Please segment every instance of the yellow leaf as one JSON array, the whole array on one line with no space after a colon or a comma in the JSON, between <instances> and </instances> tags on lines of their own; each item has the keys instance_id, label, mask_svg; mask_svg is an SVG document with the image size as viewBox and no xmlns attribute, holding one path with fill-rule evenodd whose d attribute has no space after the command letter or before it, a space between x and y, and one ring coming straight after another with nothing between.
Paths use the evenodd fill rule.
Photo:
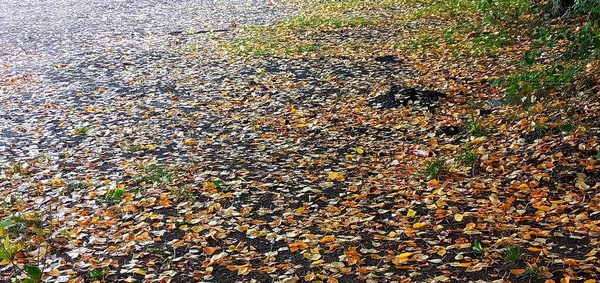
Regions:
<instances>
[{"instance_id":1,"label":"yellow leaf","mask_svg":"<svg viewBox=\"0 0 600 283\"><path fill-rule=\"evenodd\" d=\"M586 175L582 173L577 173L576 176L577 176L575 180L575 187L576 187L582 190L587 190L591 187L585 183Z\"/></svg>"},{"instance_id":2,"label":"yellow leaf","mask_svg":"<svg viewBox=\"0 0 600 283\"><path fill-rule=\"evenodd\" d=\"M148 144L147 146L146 144L146 149L151 150L155 150L156 148L156 146L152 144Z\"/></svg>"},{"instance_id":3,"label":"yellow leaf","mask_svg":"<svg viewBox=\"0 0 600 283\"><path fill-rule=\"evenodd\" d=\"M463 216L462 214L458 214L458 213L454 215L454 220L458 222L461 222L463 220Z\"/></svg>"},{"instance_id":4,"label":"yellow leaf","mask_svg":"<svg viewBox=\"0 0 600 283\"><path fill-rule=\"evenodd\" d=\"M363 154L364 152L364 151L361 147L357 147L356 149L355 147L355 151L359 154Z\"/></svg>"},{"instance_id":5,"label":"yellow leaf","mask_svg":"<svg viewBox=\"0 0 600 283\"><path fill-rule=\"evenodd\" d=\"M304 276L304 278L305 281L310 281L314 280L316 276L315 275L314 273L310 273Z\"/></svg>"},{"instance_id":6,"label":"yellow leaf","mask_svg":"<svg viewBox=\"0 0 600 283\"><path fill-rule=\"evenodd\" d=\"M535 106L534 104L533 111L536 113L541 113L543 110L544 109L542 104L538 102Z\"/></svg>"},{"instance_id":7,"label":"yellow leaf","mask_svg":"<svg viewBox=\"0 0 600 283\"><path fill-rule=\"evenodd\" d=\"M413 225L413 229L419 229L425 227L427 224L420 222L415 223Z\"/></svg>"},{"instance_id":8,"label":"yellow leaf","mask_svg":"<svg viewBox=\"0 0 600 283\"><path fill-rule=\"evenodd\" d=\"M344 179L344 175L342 173L334 172L330 172L328 175L328 177L330 180L343 181Z\"/></svg>"},{"instance_id":9,"label":"yellow leaf","mask_svg":"<svg viewBox=\"0 0 600 283\"><path fill-rule=\"evenodd\" d=\"M132 272L135 274L144 275L146 275L146 271L145 271L141 269L136 269Z\"/></svg>"},{"instance_id":10,"label":"yellow leaf","mask_svg":"<svg viewBox=\"0 0 600 283\"><path fill-rule=\"evenodd\" d=\"M407 212L406 216L409 218L414 218L416 214L416 211L415 211L411 209L410 208Z\"/></svg>"},{"instance_id":11,"label":"yellow leaf","mask_svg":"<svg viewBox=\"0 0 600 283\"><path fill-rule=\"evenodd\" d=\"M214 184L215 183L209 182L205 182L203 185L203 189L206 189L211 190L216 188Z\"/></svg>"},{"instance_id":12,"label":"yellow leaf","mask_svg":"<svg viewBox=\"0 0 600 283\"><path fill-rule=\"evenodd\" d=\"M304 258L314 261L319 260L321 257L322 256L318 253L313 253L307 252L303 254Z\"/></svg>"},{"instance_id":13,"label":"yellow leaf","mask_svg":"<svg viewBox=\"0 0 600 283\"><path fill-rule=\"evenodd\" d=\"M326 243L330 243L335 241L335 236L333 235L327 235L323 237L322 237L320 241L320 243L324 244Z\"/></svg>"},{"instance_id":14,"label":"yellow leaf","mask_svg":"<svg viewBox=\"0 0 600 283\"><path fill-rule=\"evenodd\" d=\"M407 252L406 253L402 253L396 256L397 259L405 259L409 258L412 254L413 253Z\"/></svg>"}]
</instances>

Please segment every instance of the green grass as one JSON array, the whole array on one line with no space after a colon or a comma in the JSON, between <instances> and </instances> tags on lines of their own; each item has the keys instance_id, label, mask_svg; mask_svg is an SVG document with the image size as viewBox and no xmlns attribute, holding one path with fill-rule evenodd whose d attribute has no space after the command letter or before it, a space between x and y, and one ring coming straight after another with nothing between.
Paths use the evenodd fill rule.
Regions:
<instances>
[{"instance_id":1,"label":"green grass","mask_svg":"<svg viewBox=\"0 0 600 283\"><path fill-rule=\"evenodd\" d=\"M125 195L125 190L121 188L117 188L113 189L109 189L105 195L104 197L104 201L111 205L113 205L117 204L121 202Z\"/></svg>"},{"instance_id":2,"label":"green grass","mask_svg":"<svg viewBox=\"0 0 600 283\"><path fill-rule=\"evenodd\" d=\"M473 167L479 158L479 156L472 149L468 148L462 148L461 151L461 155L458 156L458 160L459 164L460 164L467 167Z\"/></svg>"},{"instance_id":3,"label":"green grass","mask_svg":"<svg viewBox=\"0 0 600 283\"><path fill-rule=\"evenodd\" d=\"M449 171L445 164L447 162L443 159L436 159L438 160L428 162L425 174L428 178L435 179L439 179L441 175L445 174Z\"/></svg>"},{"instance_id":4,"label":"green grass","mask_svg":"<svg viewBox=\"0 0 600 283\"><path fill-rule=\"evenodd\" d=\"M73 134L78 135L85 135L89 133L92 130L93 126L89 125L85 125L87 126L81 126L77 128L74 129Z\"/></svg>"},{"instance_id":5,"label":"green grass","mask_svg":"<svg viewBox=\"0 0 600 283\"><path fill-rule=\"evenodd\" d=\"M322 29L337 28L349 27L370 26L374 24L374 20L364 17L343 17L345 16L334 17L326 16L315 14L306 15L294 17L280 23L279 27L284 27L290 30Z\"/></svg>"},{"instance_id":6,"label":"green grass","mask_svg":"<svg viewBox=\"0 0 600 283\"><path fill-rule=\"evenodd\" d=\"M521 70L515 73L497 79L492 82L492 85L501 86L505 87L505 96L504 101L510 104L516 104L526 106L532 104L531 96L536 95L537 99L543 99L549 91L553 91L570 85L574 79L576 74L582 67L566 67L561 64L548 67Z\"/></svg>"},{"instance_id":7,"label":"green grass","mask_svg":"<svg viewBox=\"0 0 600 283\"><path fill-rule=\"evenodd\" d=\"M522 279L540 279L542 278L539 270L530 267L525 270L525 272L517 276L517 278Z\"/></svg>"},{"instance_id":8,"label":"green grass","mask_svg":"<svg viewBox=\"0 0 600 283\"><path fill-rule=\"evenodd\" d=\"M493 54L499 52L504 47L512 44L513 42L509 34L505 31L497 31L499 32L487 33L478 35L472 38L472 44L473 54L477 56L481 56Z\"/></svg>"},{"instance_id":9,"label":"green grass","mask_svg":"<svg viewBox=\"0 0 600 283\"><path fill-rule=\"evenodd\" d=\"M321 46L313 44L302 44L295 46L285 51L288 53L301 53L317 51L324 48L321 47Z\"/></svg>"},{"instance_id":10,"label":"green grass","mask_svg":"<svg viewBox=\"0 0 600 283\"><path fill-rule=\"evenodd\" d=\"M83 190L89 188L87 187L89 186L82 182L72 182L66 184L65 188L67 192L71 192Z\"/></svg>"},{"instance_id":11,"label":"green grass","mask_svg":"<svg viewBox=\"0 0 600 283\"><path fill-rule=\"evenodd\" d=\"M102 269L96 268L98 269L90 270L89 272L90 280L93 281L104 281L106 278L107 268Z\"/></svg>"},{"instance_id":12,"label":"green grass","mask_svg":"<svg viewBox=\"0 0 600 283\"><path fill-rule=\"evenodd\" d=\"M503 257L504 262L511 263L516 263L520 260L523 255L522 250L519 246L509 246L504 250Z\"/></svg>"},{"instance_id":13,"label":"green grass","mask_svg":"<svg viewBox=\"0 0 600 283\"><path fill-rule=\"evenodd\" d=\"M476 2L468 0L450 0L446 1L434 2L432 4L419 9L415 10L407 15L407 19L413 20L427 18L465 18L473 15L477 11L476 6Z\"/></svg>"},{"instance_id":14,"label":"green grass","mask_svg":"<svg viewBox=\"0 0 600 283\"><path fill-rule=\"evenodd\" d=\"M463 120L463 124L467 132L468 133L473 136L479 137L480 136L485 136L489 131L487 127L483 125L483 123L477 118L475 114L470 114L465 116Z\"/></svg>"},{"instance_id":15,"label":"green grass","mask_svg":"<svg viewBox=\"0 0 600 283\"><path fill-rule=\"evenodd\" d=\"M144 171L145 175L137 182L156 183L169 182L173 180L175 172L166 166L153 164L145 168Z\"/></svg>"}]
</instances>

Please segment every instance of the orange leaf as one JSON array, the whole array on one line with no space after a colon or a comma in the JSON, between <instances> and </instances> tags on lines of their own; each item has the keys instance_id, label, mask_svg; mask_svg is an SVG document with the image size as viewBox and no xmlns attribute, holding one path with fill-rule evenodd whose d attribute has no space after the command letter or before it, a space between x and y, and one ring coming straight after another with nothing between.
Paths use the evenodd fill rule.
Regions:
<instances>
[{"instance_id":1,"label":"orange leaf","mask_svg":"<svg viewBox=\"0 0 600 283\"><path fill-rule=\"evenodd\" d=\"M306 274L304 277L305 282L306 281L310 281L314 280L316 276L315 275L314 273L308 273L310 274Z\"/></svg>"},{"instance_id":2,"label":"orange leaf","mask_svg":"<svg viewBox=\"0 0 600 283\"><path fill-rule=\"evenodd\" d=\"M326 243L330 243L335 241L335 236L333 235L327 235L323 237L322 237L320 241L320 243L324 244Z\"/></svg>"},{"instance_id":3,"label":"orange leaf","mask_svg":"<svg viewBox=\"0 0 600 283\"><path fill-rule=\"evenodd\" d=\"M358 252L356 251L357 247L349 247L347 251L345 251L346 259L349 265L353 265L359 262L360 258L360 256Z\"/></svg>"},{"instance_id":4,"label":"orange leaf","mask_svg":"<svg viewBox=\"0 0 600 283\"><path fill-rule=\"evenodd\" d=\"M205 247L203 250L206 255L211 255L216 251L221 249L221 247Z\"/></svg>"},{"instance_id":5,"label":"orange leaf","mask_svg":"<svg viewBox=\"0 0 600 283\"><path fill-rule=\"evenodd\" d=\"M413 229L419 229L424 227L428 225L427 224L419 222L413 224Z\"/></svg>"},{"instance_id":6,"label":"orange leaf","mask_svg":"<svg viewBox=\"0 0 600 283\"><path fill-rule=\"evenodd\" d=\"M289 244L290 252L295 252L297 251L306 249L307 245L302 241L297 240L297 241L294 242Z\"/></svg>"},{"instance_id":7,"label":"orange leaf","mask_svg":"<svg viewBox=\"0 0 600 283\"><path fill-rule=\"evenodd\" d=\"M533 252L539 252L543 250L540 248L534 247L530 247L526 249Z\"/></svg>"},{"instance_id":8,"label":"orange leaf","mask_svg":"<svg viewBox=\"0 0 600 283\"><path fill-rule=\"evenodd\" d=\"M527 269L511 269L510 271L512 274L519 275L523 274L526 270Z\"/></svg>"}]
</instances>

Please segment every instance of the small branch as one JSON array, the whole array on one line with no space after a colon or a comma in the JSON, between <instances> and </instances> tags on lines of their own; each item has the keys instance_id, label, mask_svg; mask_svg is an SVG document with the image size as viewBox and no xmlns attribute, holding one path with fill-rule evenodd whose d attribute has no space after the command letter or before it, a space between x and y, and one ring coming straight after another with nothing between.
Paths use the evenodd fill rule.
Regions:
<instances>
[{"instance_id":1,"label":"small branch","mask_svg":"<svg viewBox=\"0 0 600 283\"><path fill-rule=\"evenodd\" d=\"M194 34L201 34L217 32L227 32L231 30L229 29L217 29L213 30L202 30L191 32L185 32L187 34L193 35ZM184 32L182 31L173 31L175 32L170 32L167 34L175 36L176 35L180 35L184 33Z\"/></svg>"}]
</instances>

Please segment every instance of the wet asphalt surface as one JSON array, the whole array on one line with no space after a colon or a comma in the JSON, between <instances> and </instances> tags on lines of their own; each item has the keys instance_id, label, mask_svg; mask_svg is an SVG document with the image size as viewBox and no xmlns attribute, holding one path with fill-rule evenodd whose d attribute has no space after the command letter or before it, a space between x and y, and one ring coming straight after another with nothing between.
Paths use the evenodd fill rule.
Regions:
<instances>
[{"instance_id":1,"label":"wet asphalt surface","mask_svg":"<svg viewBox=\"0 0 600 283\"><path fill-rule=\"evenodd\" d=\"M227 64L210 56L215 47L208 37L221 35L236 26L250 24L265 24L281 18L285 13L267 1L135 1L131 0L97 1L38 1L2 1L0 7L0 163L6 165L45 156L56 156L65 152L74 157L72 167L82 172L87 162L77 162L89 158L107 172L117 170L115 164L110 164L110 159L120 154L109 149L124 138L116 133L136 133L143 143L150 144L160 130L173 126L168 119L148 119L147 110L159 116L170 111L190 112L197 100L206 99L210 94L200 96L184 90L186 84L218 81L226 71L221 69ZM94 130L90 135L73 135L74 130L87 127ZM191 48L206 54L195 58L188 57ZM172 149L160 148L153 154L159 158ZM175 95L180 103L172 103L167 95ZM218 33L205 33L212 30L226 31ZM170 129L170 135L182 129Z\"/></svg>"}]
</instances>

